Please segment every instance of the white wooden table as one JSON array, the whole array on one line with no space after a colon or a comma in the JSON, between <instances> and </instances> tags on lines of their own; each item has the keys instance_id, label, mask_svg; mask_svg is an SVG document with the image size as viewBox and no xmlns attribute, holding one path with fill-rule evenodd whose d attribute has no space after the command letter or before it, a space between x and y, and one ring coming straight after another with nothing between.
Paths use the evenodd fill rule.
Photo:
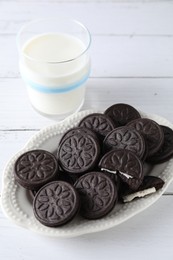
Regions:
<instances>
[{"instance_id":1,"label":"white wooden table","mask_svg":"<svg viewBox=\"0 0 173 260\"><path fill-rule=\"evenodd\" d=\"M158 114L173 122L173 1L94 1L22 0L4 1L0 0L0 7L0 143L0 168L1 176L5 165L12 155L21 149L29 138L41 128L54 123L54 122L37 114L30 106L24 84L20 77L18 67L18 57L15 40L16 33L23 24L31 19L64 15L73 17L84 23L92 33L92 45L91 49L92 65L92 72L89 80L85 103L83 109L92 108L100 108L104 109L113 103L122 102L128 103L143 111ZM168 260L173 258L173 183L158 202L146 210L124 223L112 229L102 232L70 239L59 239L43 237L14 225L0 212L0 260L55 259L67 260L76 259L164 259Z\"/></svg>"}]
</instances>

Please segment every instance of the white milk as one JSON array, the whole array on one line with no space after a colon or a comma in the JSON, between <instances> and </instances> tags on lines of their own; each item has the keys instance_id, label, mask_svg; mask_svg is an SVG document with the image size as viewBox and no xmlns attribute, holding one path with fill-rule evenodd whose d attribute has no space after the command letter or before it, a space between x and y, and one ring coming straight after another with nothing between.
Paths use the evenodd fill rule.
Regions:
<instances>
[{"instance_id":1,"label":"white milk","mask_svg":"<svg viewBox=\"0 0 173 260\"><path fill-rule=\"evenodd\" d=\"M88 55L85 51L86 47L81 40L73 36L62 34L53 33L49 34L42 34L32 38L26 42L22 49L22 55L20 63L20 71L22 76L27 84L30 100L32 104L39 112L50 115L64 115L79 110L83 103L85 92L85 82L88 77L90 68L90 63Z\"/></svg>"}]
</instances>

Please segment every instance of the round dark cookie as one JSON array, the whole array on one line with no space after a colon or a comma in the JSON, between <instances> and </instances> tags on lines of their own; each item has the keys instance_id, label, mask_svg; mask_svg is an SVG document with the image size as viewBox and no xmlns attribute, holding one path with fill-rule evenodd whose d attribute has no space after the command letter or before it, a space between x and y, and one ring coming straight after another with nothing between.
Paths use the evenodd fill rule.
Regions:
<instances>
[{"instance_id":1,"label":"round dark cookie","mask_svg":"<svg viewBox=\"0 0 173 260\"><path fill-rule=\"evenodd\" d=\"M51 227L55 227L63 225L72 220L77 213L79 209L79 196L77 192L74 187L70 184L66 182L60 181L55 181L50 183L49 183L44 186L39 190L35 196L33 203L33 206L34 214L38 221L39 221L44 225Z\"/></svg>"},{"instance_id":2,"label":"round dark cookie","mask_svg":"<svg viewBox=\"0 0 173 260\"><path fill-rule=\"evenodd\" d=\"M47 151L43 150L32 150L23 154L19 157L15 163L14 171L14 175L17 182L22 186L27 189L33 190L37 190L45 184L53 180L57 177L58 173L58 162L55 156L51 153Z\"/></svg>"},{"instance_id":3,"label":"round dark cookie","mask_svg":"<svg viewBox=\"0 0 173 260\"><path fill-rule=\"evenodd\" d=\"M127 183L130 188L134 190L138 189L142 182L144 177L143 165L139 158L132 152L131 151L120 149L122 150L113 150L105 154L101 159L99 163L99 166L102 171L106 171L111 173L116 174L121 178L123 182Z\"/></svg>"},{"instance_id":4,"label":"round dark cookie","mask_svg":"<svg viewBox=\"0 0 173 260\"><path fill-rule=\"evenodd\" d=\"M135 191L129 188L128 184L122 181L121 181L118 194L119 202L121 203L125 202L123 201L123 197L127 195L128 194L128 190L129 191L135 192Z\"/></svg>"},{"instance_id":5,"label":"round dark cookie","mask_svg":"<svg viewBox=\"0 0 173 260\"><path fill-rule=\"evenodd\" d=\"M90 135L94 137L95 138L97 138L97 136L92 130L88 129L87 129L84 127L75 127L73 128L72 128L65 132L62 136L59 142L58 146L67 138L71 136L79 134L82 135Z\"/></svg>"},{"instance_id":6,"label":"round dark cookie","mask_svg":"<svg viewBox=\"0 0 173 260\"><path fill-rule=\"evenodd\" d=\"M121 180L117 174L115 174L102 170L102 172L108 176L108 177L112 179L118 190L119 190L119 187ZM100 171L100 169L97 170Z\"/></svg>"},{"instance_id":7,"label":"round dark cookie","mask_svg":"<svg viewBox=\"0 0 173 260\"><path fill-rule=\"evenodd\" d=\"M101 139L101 140L110 132L115 128L113 121L107 116L103 114L99 113L92 113L94 114L90 114L82 119L79 124L80 127L84 127L93 130Z\"/></svg>"},{"instance_id":8,"label":"round dark cookie","mask_svg":"<svg viewBox=\"0 0 173 260\"><path fill-rule=\"evenodd\" d=\"M144 137L145 138L148 150L148 153L147 158L154 155L161 147L163 143L164 139L164 134L162 128L154 121L150 119L146 118L142 118L131 121L127 126L135 129L141 133Z\"/></svg>"},{"instance_id":9,"label":"round dark cookie","mask_svg":"<svg viewBox=\"0 0 173 260\"><path fill-rule=\"evenodd\" d=\"M100 145L98 139L91 135L83 134L74 134L76 135L69 136L64 139L60 144L58 151L58 158L60 165L63 170L76 175L77 174L81 174L91 170L96 166L99 158L100 152Z\"/></svg>"},{"instance_id":10,"label":"round dark cookie","mask_svg":"<svg viewBox=\"0 0 173 260\"><path fill-rule=\"evenodd\" d=\"M125 202L129 202L137 198L139 198L144 197L153 193L162 188L164 184L164 182L161 178L154 176L145 176L142 183L139 187L135 192L133 190L129 189L124 190L124 193L122 195L122 200Z\"/></svg>"},{"instance_id":11,"label":"round dark cookie","mask_svg":"<svg viewBox=\"0 0 173 260\"><path fill-rule=\"evenodd\" d=\"M164 140L163 144L159 150L154 155L147 159L149 160L146 160L152 164L157 164L165 162L171 158L172 156L173 158L173 130L166 126L161 126L161 127L163 130L164 136Z\"/></svg>"},{"instance_id":12,"label":"round dark cookie","mask_svg":"<svg viewBox=\"0 0 173 260\"><path fill-rule=\"evenodd\" d=\"M127 124L129 122L133 120L141 117L140 113L133 107L127 104L119 103L117 104L115 104L105 110L107 111L103 112L112 119L115 124L116 127L123 126Z\"/></svg>"},{"instance_id":13,"label":"round dark cookie","mask_svg":"<svg viewBox=\"0 0 173 260\"><path fill-rule=\"evenodd\" d=\"M81 214L84 218L91 219L96 219L104 217L107 214L112 210L117 200L117 189L111 178L104 174L105 173L97 172L91 172L82 176L76 181L75 186L80 195L81 201Z\"/></svg>"},{"instance_id":14,"label":"round dark cookie","mask_svg":"<svg viewBox=\"0 0 173 260\"><path fill-rule=\"evenodd\" d=\"M146 148L145 141L144 137L136 130L128 127L126 126L122 126L124 127L119 127L111 131L105 138L103 142L103 150L108 151L112 150L113 149L126 149L133 152L134 153L140 158L142 159L144 157Z\"/></svg>"},{"instance_id":15,"label":"round dark cookie","mask_svg":"<svg viewBox=\"0 0 173 260\"><path fill-rule=\"evenodd\" d=\"M157 190L156 191L162 188L164 184L164 181L160 178L156 176L145 176L142 183L139 188L139 190L140 190L148 189L153 187Z\"/></svg>"},{"instance_id":16,"label":"round dark cookie","mask_svg":"<svg viewBox=\"0 0 173 260\"><path fill-rule=\"evenodd\" d=\"M56 176L55 181L64 181L73 185L74 183L77 179L77 176L75 179L75 176L73 176L70 174L66 172L60 171L59 170L59 174ZM35 196L38 190L29 190L29 193L32 199L34 199Z\"/></svg>"}]
</instances>

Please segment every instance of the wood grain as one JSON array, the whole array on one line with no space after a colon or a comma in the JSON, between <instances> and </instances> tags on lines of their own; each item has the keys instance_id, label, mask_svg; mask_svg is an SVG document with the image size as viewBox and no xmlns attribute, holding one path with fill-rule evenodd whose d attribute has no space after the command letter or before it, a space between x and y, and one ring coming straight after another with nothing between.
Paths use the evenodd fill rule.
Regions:
<instances>
[{"instance_id":1,"label":"wood grain","mask_svg":"<svg viewBox=\"0 0 173 260\"><path fill-rule=\"evenodd\" d=\"M90 53L92 60L92 72L87 84L86 98L83 109L94 108L104 109L114 103L123 102L128 103L143 111L160 115L173 122L173 25L173 1L113 0L48 0L1 0L0 5L0 130L0 169L1 175L8 160L25 145L29 138L41 128L57 122L43 117L37 114L30 105L24 83L20 77L18 66L18 56L16 44L16 35L21 26L33 19L40 18L64 16L74 17L84 23L92 33L92 45ZM54 239L37 235L16 226L7 219L0 210L0 259L10 260L53 259L69 260L76 259L97 259L101 260L106 258L113 259L143 259L173 260L172 242L173 210L172 206L173 182L158 202L136 216L119 226L103 232L71 239ZM0 180L0 188L2 183Z\"/></svg>"},{"instance_id":2,"label":"wood grain","mask_svg":"<svg viewBox=\"0 0 173 260\"><path fill-rule=\"evenodd\" d=\"M103 36L97 35L93 35L92 40L91 51L90 51L92 66L91 77L173 77L173 37L144 37L118 36L120 37L104 35ZM0 35L0 78L14 78L19 77L18 56L16 44L14 35L6 35L4 36Z\"/></svg>"},{"instance_id":3,"label":"wood grain","mask_svg":"<svg viewBox=\"0 0 173 260\"><path fill-rule=\"evenodd\" d=\"M146 253L147 255L147 259L152 260L153 257L160 260L163 259L171 260L173 255L172 246L172 234L170 231L173 224L173 217L172 219L173 210L170 206L172 203L172 196L163 196L158 202L154 204L146 210L120 225L116 227L106 231L70 239L62 239L43 237L21 228L17 227L7 219L0 212L0 226L1 234L0 238L1 250L0 255L9 260L20 259L28 260L35 259L56 259L57 255L63 260L81 259L81 255L83 260L93 259L97 256L98 259L103 260L108 257L112 260L116 258L124 260L129 259L146 259ZM18 242L15 240L20 239L20 243ZM85 249L89 247L89 251Z\"/></svg>"},{"instance_id":4,"label":"wood grain","mask_svg":"<svg viewBox=\"0 0 173 260\"><path fill-rule=\"evenodd\" d=\"M126 79L122 78L118 79L114 78L89 78L87 85L86 100L83 109L98 108L103 110L112 104L120 102L128 103L134 106L138 109L150 113L154 113L166 118L172 122L173 115L172 104L172 95L168 94L172 92L173 79L144 79L128 78ZM0 114L1 120L0 129L1 131L8 130L36 130L54 123L53 121L37 114L30 105L25 87L25 85L21 79L0 79L0 85L3 90L0 96Z\"/></svg>"},{"instance_id":5,"label":"wood grain","mask_svg":"<svg viewBox=\"0 0 173 260\"><path fill-rule=\"evenodd\" d=\"M24 1L13 1L0 1L0 34L16 34L20 27L30 20L34 19L50 17L66 16L73 17L83 22L88 27L92 34L122 35L129 35L133 36L135 35L158 36L169 36L173 35L172 18L172 13L173 1L161 1L158 3L153 3L153 1L148 1L146 4L140 3L144 1L136 1L132 4L127 1L117 3L116 1L84 1L82 4L81 1L59 1L38 1L32 0ZM87 18L89 13L89 19Z\"/></svg>"}]
</instances>

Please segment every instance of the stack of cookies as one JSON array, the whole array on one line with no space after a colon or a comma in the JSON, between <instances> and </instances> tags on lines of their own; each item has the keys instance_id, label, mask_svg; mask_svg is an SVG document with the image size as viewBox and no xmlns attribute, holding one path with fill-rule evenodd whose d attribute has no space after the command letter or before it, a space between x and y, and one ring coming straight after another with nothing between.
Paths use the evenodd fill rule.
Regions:
<instances>
[{"instance_id":1,"label":"stack of cookies","mask_svg":"<svg viewBox=\"0 0 173 260\"><path fill-rule=\"evenodd\" d=\"M153 120L146 118L142 118L139 112L132 106L125 104L115 104L107 109L104 113L97 113L91 114L82 119L78 126L67 131L62 137L58 145L56 156L49 152L44 150L35 150L29 151L21 155L16 161L14 171L16 181L22 186L30 191L33 197L33 209L35 217L44 225L52 227L56 227L66 224L78 214L87 219L96 219L104 217L114 208L117 203L126 203L138 198L154 193L164 185L164 181L156 176L144 175L144 165L146 162L152 164L162 163L170 159L173 155L173 130L165 126L161 126Z\"/></svg>"}]
</instances>

